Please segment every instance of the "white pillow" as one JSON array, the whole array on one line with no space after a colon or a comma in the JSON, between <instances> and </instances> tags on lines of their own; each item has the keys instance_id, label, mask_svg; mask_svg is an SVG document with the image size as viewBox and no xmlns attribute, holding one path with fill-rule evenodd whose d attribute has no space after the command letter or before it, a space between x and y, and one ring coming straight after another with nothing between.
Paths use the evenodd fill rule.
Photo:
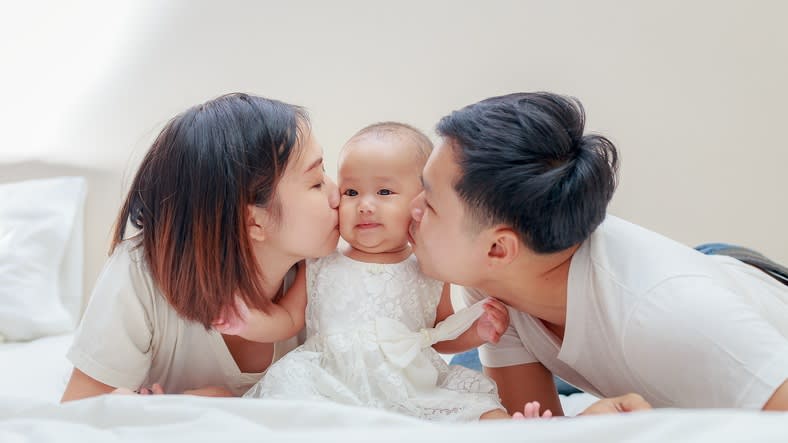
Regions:
<instances>
[{"instance_id":1,"label":"white pillow","mask_svg":"<svg viewBox=\"0 0 788 443\"><path fill-rule=\"evenodd\" d=\"M0 335L11 341L31 340L39 337L67 332L75 328L82 297L83 224L86 181L81 177L60 177L4 184L0 185Z\"/></svg>"}]
</instances>

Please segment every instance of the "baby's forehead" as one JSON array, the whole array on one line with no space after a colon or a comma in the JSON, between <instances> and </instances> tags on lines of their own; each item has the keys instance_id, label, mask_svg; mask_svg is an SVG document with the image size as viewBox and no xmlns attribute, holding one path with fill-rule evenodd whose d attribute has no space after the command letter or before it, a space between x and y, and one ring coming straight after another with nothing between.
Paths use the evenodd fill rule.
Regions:
<instances>
[{"instance_id":1,"label":"baby's forehead","mask_svg":"<svg viewBox=\"0 0 788 443\"><path fill-rule=\"evenodd\" d=\"M408 157L421 155L421 150L417 143L410 137L405 134L387 131L383 132L366 133L355 136L346 142L340 152L340 158L343 156L358 155L371 150L377 151L382 155L390 154L388 155L404 156Z\"/></svg>"}]
</instances>

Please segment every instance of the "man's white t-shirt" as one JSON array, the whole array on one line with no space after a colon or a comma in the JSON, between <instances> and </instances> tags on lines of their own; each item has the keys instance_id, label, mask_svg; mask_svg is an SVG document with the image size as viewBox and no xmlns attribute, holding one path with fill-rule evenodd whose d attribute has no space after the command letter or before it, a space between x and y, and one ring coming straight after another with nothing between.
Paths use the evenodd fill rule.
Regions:
<instances>
[{"instance_id":1,"label":"man's white t-shirt","mask_svg":"<svg viewBox=\"0 0 788 443\"><path fill-rule=\"evenodd\" d=\"M185 390L214 386L224 387L236 395L244 394L265 373L242 373L235 362L221 335L213 330L206 330L201 324L181 318L156 287L147 268L142 249L133 247L136 242L128 240L120 244L109 259L97 281L88 306L67 356L76 368L96 380L111 386L135 389L159 383L167 393L181 393ZM274 344L274 362L296 347L303 338L294 337ZM290 271L285 279L285 290L293 283L295 273Z\"/></svg>"},{"instance_id":2,"label":"man's white t-shirt","mask_svg":"<svg viewBox=\"0 0 788 443\"><path fill-rule=\"evenodd\" d=\"M566 325L563 343L536 318L510 308L510 327L497 345L486 344L480 348L480 359L485 367L500 367L539 362L556 375L587 392L607 397L636 392L656 407L728 407L761 408L780 385L788 379L788 288L758 269L728 257L703 255L693 249L609 214L605 220L572 257L568 279ZM466 302L472 303L488 295L469 288L465 292Z\"/></svg>"}]
</instances>

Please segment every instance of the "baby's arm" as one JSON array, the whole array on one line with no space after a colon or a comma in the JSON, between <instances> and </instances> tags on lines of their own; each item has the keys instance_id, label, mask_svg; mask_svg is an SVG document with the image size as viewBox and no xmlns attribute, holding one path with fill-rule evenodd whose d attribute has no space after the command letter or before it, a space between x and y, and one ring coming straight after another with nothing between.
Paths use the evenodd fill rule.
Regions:
<instances>
[{"instance_id":1,"label":"baby's arm","mask_svg":"<svg viewBox=\"0 0 788 443\"><path fill-rule=\"evenodd\" d=\"M304 326L307 297L306 293L305 264L302 263L298 268L294 283L279 302L271 306L268 313L255 309L249 309L242 300L236 298L237 316L229 308L213 325L214 329L223 334L232 335L238 335L248 340L269 343L286 339L295 336Z\"/></svg>"},{"instance_id":2,"label":"baby's arm","mask_svg":"<svg viewBox=\"0 0 788 443\"><path fill-rule=\"evenodd\" d=\"M436 343L432 348L441 353L450 354L463 352L477 347L487 342L497 343L509 325L509 319L508 312L505 306L494 298L489 298L485 303L485 313L467 330L455 339ZM450 286L447 282L443 288L440 301L437 308L436 324L442 321L454 313L450 295Z\"/></svg>"}]
</instances>

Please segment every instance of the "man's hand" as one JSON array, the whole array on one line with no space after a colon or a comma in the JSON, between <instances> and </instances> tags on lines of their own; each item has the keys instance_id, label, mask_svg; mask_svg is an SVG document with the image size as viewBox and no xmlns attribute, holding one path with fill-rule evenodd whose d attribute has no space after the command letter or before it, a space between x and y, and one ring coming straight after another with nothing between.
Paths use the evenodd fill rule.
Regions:
<instances>
[{"instance_id":1,"label":"man's hand","mask_svg":"<svg viewBox=\"0 0 788 443\"><path fill-rule=\"evenodd\" d=\"M638 394L631 393L622 396L602 399L594 403L579 415L592 415L631 412L643 410L649 410L653 407Z\"/></svg>"},{"instance_id":2,"label":"man's hand","mask_svg":"<svg viewBox=\"0 0 788 443\"><path fill-rule=\"evenodd\" d=\"M485 302L484 307L485 313L476 321L476 330L479 337L484 341L495 344L500 340L500 338L509 326L509 315L506 306L496 299L492 298L488 298Z\"/></svg>"}]
</instances>

